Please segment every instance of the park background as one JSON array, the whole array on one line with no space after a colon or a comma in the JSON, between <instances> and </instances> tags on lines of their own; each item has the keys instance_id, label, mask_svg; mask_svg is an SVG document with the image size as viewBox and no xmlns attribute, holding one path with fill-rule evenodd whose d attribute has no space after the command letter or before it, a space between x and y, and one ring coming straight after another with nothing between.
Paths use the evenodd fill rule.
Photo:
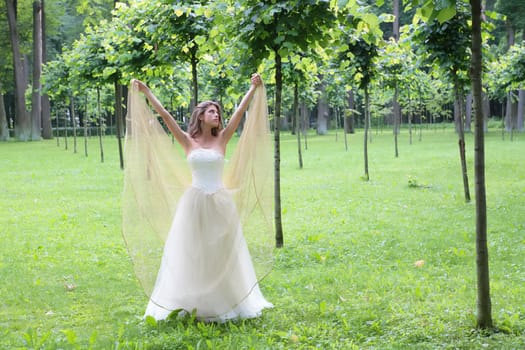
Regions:
<instances>
[{"instance_id":1,"label":"park background","mask_svg":"<svg viewBox=\"0 0 525 350\"><path fill-rule=\"evenodd\" d=\"M1 345L7 348L382 348L522 348L524 343L523 282L523 160L524 59L522 7L518 1L483 2L483 94L478 96L470 86L471 42L470 4L462 1L427 2L279 1L128 1L7 1L0 5L2 47L11 48L0 53L1 71L0 136L5 142L0 144L2 188L2 274ZM126 88L131 76L147 81L183 126L195 101L213 97L231 112L247 85L250 72L261 71L268 90L276 155L276 175L283 193L276 194L280 223L274 272L264 281L263 290L277 307L257 320L219 325L195 323L193 319L155 323L140 320L145 298L138 287L120 233L120 195ZM468 177L475 173L480 135L485 143L487 199L486 214L493 303L488 326L485 313L481 321L476 276L479 268L478 198L470 198ZM471 107L479 101L479 112Z\"/></svg>"}]
</instances>

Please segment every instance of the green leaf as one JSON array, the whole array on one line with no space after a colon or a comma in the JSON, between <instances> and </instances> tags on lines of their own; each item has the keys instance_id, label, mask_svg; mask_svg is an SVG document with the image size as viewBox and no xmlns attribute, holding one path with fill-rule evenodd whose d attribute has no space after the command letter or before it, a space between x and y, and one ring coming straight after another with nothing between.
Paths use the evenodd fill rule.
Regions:
<instances>
[{"instance_id":1,"label":"green leaf","mask_svg":"<svg viewBox=\"0 0 525 350\"><path fill-rule=\"evenodd\" d=\"M448 7L439 11L436 18L437 18L440 23L443 23L449 20L455 16L456 14L456 8L454 7Z\"/></svg>"},{"instance_id":2,"label":"green leaf","mask_svg":"<svg viewBox=\"0 0 525 350\"><path fill-rule=\"evenodd\" d=\"M117 71L118 70L114 67L104 67L103 72L102 74L104 79L107 79L113 76Z\"/></svg>"},{"instance_id":3,"label":"green leaf","mask_svg":"<svg viewBox=\"0 0 525 350\"><path fill-rule=\"evenodd\" d=\"M194 38L195 42L196 44L197 42L197 45L201 46L205 44L207 40L206 37L202 36L198 36Z\"/></svg>"},{"instance_id":4,"label":"green leaf","mask_svg":"<svg viewBox=\"0 0 525 350\"><path fill-rule=\"evenodd\" d=\"M145 323L149 326L155 328L157 327L157 322L155 318L153 316L149 315L145 317Z\"/></svg>"}]
</instances>

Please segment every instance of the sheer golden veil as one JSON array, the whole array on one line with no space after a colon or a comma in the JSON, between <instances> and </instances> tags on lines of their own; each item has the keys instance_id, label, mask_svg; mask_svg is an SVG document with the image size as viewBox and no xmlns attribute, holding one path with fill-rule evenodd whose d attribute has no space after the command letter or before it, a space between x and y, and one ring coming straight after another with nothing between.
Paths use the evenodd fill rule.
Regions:
<instances>
[{"instance_id":1,"label":"sheer golden veil","mask_svg":"<svg viewBox=\"0 0 525 350\"><path fill-rule=\"evenodd\" d=\"M123 236L133 263L136 274L146 294L150 296L156 280L165 241L180 197L191 184L191 173L182 149L178 144L174 144L147 103L144 97L132 84L129 89L124 157L124 188L122 198L122 224ZM229 161L225 164L224 183L227 189L231 189L242 224L244 236L247 242L259 281L268 274L272 266L273 238L273 167L272 150L267 113L267 103L265 87L261 85L256 91L248 110L242 133L237 143L230 141L230 147L236 147Z\"/></svg>"}]
</instances>

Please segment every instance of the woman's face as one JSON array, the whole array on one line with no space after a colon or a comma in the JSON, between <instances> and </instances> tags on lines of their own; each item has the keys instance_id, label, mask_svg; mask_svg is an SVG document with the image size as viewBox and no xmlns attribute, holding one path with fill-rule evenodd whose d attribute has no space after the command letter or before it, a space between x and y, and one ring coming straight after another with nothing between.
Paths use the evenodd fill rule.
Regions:
<instances>
[{"instance_id":1,"label":"woman's face","mask_svg":"<svg viewBox=\"0 0 525 350\"><path fill-rule=\"evenodd\" d=\"M219 126L220 121L220 117L218 109L213 105L209 105L211 106L207 107L203 114L201 118L201 122L205 125L209 126L210 128L214 128Z\"/></svg>"}]
</instances>

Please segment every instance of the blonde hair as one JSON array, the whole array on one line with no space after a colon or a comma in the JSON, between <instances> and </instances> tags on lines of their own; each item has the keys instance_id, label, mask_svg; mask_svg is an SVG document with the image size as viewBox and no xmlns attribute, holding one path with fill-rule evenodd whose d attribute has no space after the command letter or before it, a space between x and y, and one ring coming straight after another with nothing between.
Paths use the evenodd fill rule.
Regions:
<instances>
[{"instance_id":1,"label":"blonde hair","mask_svg":"<svg viewBox=\"0 0 525 350\"><path fill-rule=\"evenodd\" d=\"M209 107L212 106L216 107L219 115L219 126L211 129L211 131L213 136L217 136L219 131L223 129L222 120L222 111L219 104L214 101L205 101L198 104L194 109L191 116L188 128L188 132L190 137L194 137L202 132L200 116L202 116Z\"/></svg>"}]
</instances>

